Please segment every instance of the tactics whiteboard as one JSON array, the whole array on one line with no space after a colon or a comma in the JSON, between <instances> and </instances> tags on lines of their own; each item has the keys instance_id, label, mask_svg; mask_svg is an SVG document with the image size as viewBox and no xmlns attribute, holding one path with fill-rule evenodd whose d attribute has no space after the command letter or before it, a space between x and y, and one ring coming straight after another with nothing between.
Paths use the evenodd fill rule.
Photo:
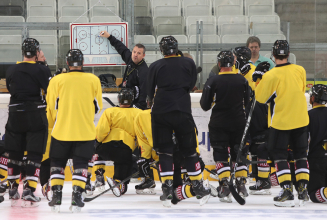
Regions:
<instances>
[{"instance_id":1,"label":"tactics whiteboard","mask_svg":"<svg viewBox=\"0 0 327 220\"><path fill-rule=\"evenodd\" d=\"M125 64L121 57L115 49L110 43L108 39L99 36L100 32L104 30L115 37L128 47L128 43L127 22L118 22L114 23L78 23L80 24L72 23L70 25L70 49L80 49L84 56L84 66L102 66L121 65L125 65Z\"/></svg>"}]
</instances>

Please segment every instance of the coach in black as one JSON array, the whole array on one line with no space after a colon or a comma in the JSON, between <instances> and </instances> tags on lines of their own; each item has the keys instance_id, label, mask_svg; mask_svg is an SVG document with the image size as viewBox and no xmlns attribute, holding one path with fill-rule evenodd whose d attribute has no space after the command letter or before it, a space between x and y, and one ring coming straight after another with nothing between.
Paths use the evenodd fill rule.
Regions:
<instances>
[{"instance_id":1,"label":"coach in black","mask_svg":"<svg viewBox=\"0 0 327 220\"><path fill-rule=\"evenodd\" d=\"M114 46L117 51L121 56L127 66L126 70L124 74L122 84L118 87L127 88L131 88L134 92L134 96L133 107L138 108L143 110L147 108L146 101L146 83L147 77L149 70L147 65L144 59L145 55L145 49L144 45L140 44L136 44L132 52L120 41L106 31L101 31L100 36L107 38L112 46Z\"/></svg>"}]
</instances>

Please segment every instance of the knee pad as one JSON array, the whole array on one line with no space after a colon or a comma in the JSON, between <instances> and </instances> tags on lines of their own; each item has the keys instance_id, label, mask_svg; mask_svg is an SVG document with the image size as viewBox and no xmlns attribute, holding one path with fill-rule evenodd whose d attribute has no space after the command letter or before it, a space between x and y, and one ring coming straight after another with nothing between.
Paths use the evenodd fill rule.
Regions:
<instances>
[{"instance_id":1,"label":"knee pad","mask_svg":"<svg viewBox=\"0 0 327 220\"><path fill-rule=\"evenodd\" d=\"M74 156L73 159L73 163L74 169L87 169L88 167L88 159L87 159L80 157Z\"/></svg>"},{"instance_id":2,"label":"knee pad","mask_svg":"<svg viewBox=\"0 0 327 220\"><path fill-rule=\"evenodd\" d=\"M259 145L257 149L257 157L261 159L268 159L269 157L269 153L267 148L267 144L265 143L260 145Z\"/></svg>"},{"instance_id":3,"label":"knee pad","mask_svg":"<svg viewBox=\"0 0 327 220\"><path fill-rule=\"evenodd\" d=\"M212 146L213 150L213 155L214 161L227 161L229 156L228 153L229 153L228 150L228 146L226 145L214 145Z\"/></svg>"}]
</instances>

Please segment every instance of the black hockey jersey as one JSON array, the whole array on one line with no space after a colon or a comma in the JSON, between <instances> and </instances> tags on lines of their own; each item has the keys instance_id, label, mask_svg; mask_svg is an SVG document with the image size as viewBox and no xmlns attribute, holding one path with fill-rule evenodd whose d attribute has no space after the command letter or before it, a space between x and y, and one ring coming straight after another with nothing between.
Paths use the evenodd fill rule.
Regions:
<instances>
[{"instance_id":1,"label":"black hockey jersey","mask_svg":"<svg viewBox=\"0 0 327 220\"><path fill-rule=\"evenodd\" d=\"M17 64L9 67L6 73L6 85L8 90L11 95L10 100L10 104L15 104L22 103L27 101L44 102L44 96L46 91L49 84L49 80L51 79L51 73L49 68L43 65L39 65L32 61L25 61L21 62L17 62Z\"/></svg>"},{"instance_id":2,"label":"black hockey jersey","mask_svg":"<svg viewBox=\"0 0 327 220\"><path fill-rule=\"evenodd\" d=\"M195 64L193 60L185 57L177 56L170 56L159 60L151 64L149 69L148 80L148 86L147 88L148 94L151 99L154 97L154 103L152 107L152 114L157 114L170 112L178 110L182 112L191 113L191 102L190 91L194 88L197 78L196 68Z\"/></svg>"},{"instance_id":3,"label":"black hockey jersey","mask_svg":"<svg viewBox=\"0 0 327 220\"><path fill-rule=\"evenodd\" d=\"M209 126L226 128L227 127L236 127L245 126L245 118L246 120L244 105L245 107L249 103L250 93L250 89L247 80L241 75L239 75L234 72L220 72L219 75L214 76L207 80L205 84L200 102L201 107L205 112L212 108L212 112L209 124Z\"/></svg>"},{"instance_id":4,"label":"black hockey jersey","mask_svg":"<svg viewBox=\"0 0 327 220\"><path fill-rule=\"evenodd\" d=\"M326 145L323 140L327 140L327 108L323 105L319 105L317 106L316 106L308 112L309 116L309 122L310 120L308 127L309 136L310 140L308 157L320 157L327 156L327 152Z\"/></svg>"}]
</instances>

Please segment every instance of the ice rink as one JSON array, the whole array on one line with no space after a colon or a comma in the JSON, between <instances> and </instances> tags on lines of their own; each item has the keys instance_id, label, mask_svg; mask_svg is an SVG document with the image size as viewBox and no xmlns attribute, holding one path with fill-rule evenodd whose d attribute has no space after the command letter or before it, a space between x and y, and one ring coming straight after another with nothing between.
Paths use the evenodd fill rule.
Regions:
<instances>
[{"instance_id":1,"label":"ice rink","mask_svg":"<svg viewBox=\"0 0 327 220\"><path fill-rule=\"evenodd\" d=\"M65 182L63 193L63 201L61 207L60 213L52 213L47 201L41 194L40 186L39 184L35 195L41 196L42 200L39 206L33 208L11 207L8 198L8 194L5 195L5 201L0 204L0 220L10 219L13 220L19 219L24 220L46 220L50 219L63 220L77 219L81 220L106 219L129 219L133 220L156 219L176 219L180 220L185 219L235 219L239 220L256 219L278 219L327 219L327 204L316 204L309 202L303 207L299 207L297 198L296 196L295 202L297 206L293 208L287 208L275 207L273 204L273 197L279 193L280 187L272 187L272 195L249 195L244 206L239 205L234 199L232 203L221 203L217 197L211 197L206 205L200 206L199 201L195 198L184 200L170 208L164 207L159 199L161 192L161 183L157 181L156 191L157 195L136 195L134 187L136 183L130 183L126 194L120 197L115 197L111 192L101 196L94 200L86 204L81 213L71 213L69 210L71 199L71 182ZM210 184L218 187L218 182L211 181ZM22 192L22 183L18 191ZM94 195L100 193L96 190Z\"/></svg>"}]
</instances>

